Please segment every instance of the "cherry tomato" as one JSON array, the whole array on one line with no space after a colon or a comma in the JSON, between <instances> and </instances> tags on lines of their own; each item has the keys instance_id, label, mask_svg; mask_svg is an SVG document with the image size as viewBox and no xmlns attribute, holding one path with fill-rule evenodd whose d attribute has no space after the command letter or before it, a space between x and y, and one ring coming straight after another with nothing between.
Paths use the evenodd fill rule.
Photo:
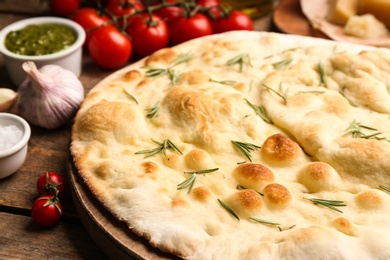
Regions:
<instances>
[{"instance_id":1,"label":"cherry tomato","mask_svg":"<svg viewBox=\"0 0 390 260\"><path fill-rule=\"evenodd\" d=\"M100 66L106 68L111 69L119 67L123 65L130 59L132 52L132 45L130 39L125 35L120 32L115 26L111 25L107 25L97 29L93 34L90 40L88 45L89 53L92 59Z\"/></svg>"},{"instance_id":2,"label":"cherry tomato","mask_svg":"<svg viewBox=\"0 0 390 260\"><path fill-rule=\"evenodd\" d=\"M52 196L56 194L55 189L59 190L58 191L58 196L61 198L64 192L64 182L62 177L59 173L53 172L46 172L42 174L41 175L37 181L36 186L38 193L41 196L46 195L50 195Z\"/></svg>"},{"instance_id":3,"label":"cherry tomato","mask_svg":"<svg viewBox=\"0 0 390 260\"><path fill-rule=\"evenodd\" d=\"M182 7L176 6L168 6L157 9L153 13L157 15L162 19L168 24L172 23L173 22L177 19L183 16L185 12L184 11ZM169 4L175 4L178 2L175 0L167 0L166 3Z\"/></svg>"},{"instance_id":4,"label":"cherry tomato","mask_svg":"<svg viewBox=\"0 0 390 260\"><path fill-rule=\"evenodd\" d=\"M86 38L84 43L84 47L87 47L91 37L95 30L100 26L101 26L109 21L109 17L103 14L100 14L98 10L93 8L87 7L86 8L82 8L80 9L73 15L72 20L79 24L79 25L83 27L86 32Z\"/></svg>"},{"instance_id":5,"label":"cherry tomato","mask_svg":"<svg viewBox=\"0 0 390 260\"><path fill-rule=\"evenodd\" d=\"M123 24L123 19L127 18L127 23L131 23L131 17L129 16L139 11L140 11L144 10L144 6L141 0L109 0L109 1L106 6L106 8L111 15L115 16L118 20L119 24Z\"/></svg>"},{"instance_id":6,"label":"cherry tomato","mask_svg":"<svg viewBox=\"0 0 390 260\"><path fill-rule=\"evenodd\" d=\"M156 15L149 16L147 13L140 15L136 16L126 30L126 31L130 36L132 40L132 45L135 53L142 57L147 56L160 49L168 46L170 37L168 27L164 21Z\"/></svg>"},{"instance_id":7,"label":"cherry tomato","mask_svg":"<svg viewBox=\"0 0 390 260\"><path fill-rule=\"evenodd\" d=\"M59 16L68 16L75 12L80 6L80 0L51 0L49 4L49 7L52 13Z\"/></svg>"},{"instance_id":8,"label":"cherry tomato","mask_svg":"<svg viewBox=\"0 0 390 260\"><path fill-rule=\"evenodd\" d=\"M196 4L201 6L207 8L214 6L216 6L220 5L220 1L218 0L197 0L196 3Z\"/></svg>"},{"instance_id":9,"label":"cherry tomato","mask_svg":"<svg viewBox=\"0 0 390 260\"><path fill-rule=\"evenodd\" d=\"M55 224L60 220L62 213L62 205L56 196L52 196L47 195L40 197L34 201L31 211L31 215L34 221L37 223L42 226L51 226Z\"/></svg>"},{"instance_id":10,"label":"cherry tomato","mask_svg":"<svg viewBox=\"0 0 390 260\"><path fill-rule=\"evenodd\" d=\"M249 16L238 10L232 10L228 15L227 17L220 17L216 19L212 22L214 33L218 33L235 30L253 30L253 22L251 18Z\"/></svg>"},{"instance_id":11,"label":"cherry tomato","mask_svg":"<svg viewBox=\"0 0 390 260\"><path fill-rule=\"evenodd\" d=\"M170 25L171 39L173 44L177 44L196 38L213 34L212 26L210 21L206 15L199 13L197 13L192 16L187 18L188 17L182 17L178 19Z\"/></svg>"},{"instance_id":12,"label":"cherry tomato","mask_svg":"<svg viewBox=\"0 0 390 260\"><path fill-rule=\"evenodd\" d=\"M221 16L223 12L221 5L219 0L197 0L196 3L197 5L202 7L207 10L203 10L203 14L204 13L213 19L215 19Z\"/></svg>"}]
</instances>

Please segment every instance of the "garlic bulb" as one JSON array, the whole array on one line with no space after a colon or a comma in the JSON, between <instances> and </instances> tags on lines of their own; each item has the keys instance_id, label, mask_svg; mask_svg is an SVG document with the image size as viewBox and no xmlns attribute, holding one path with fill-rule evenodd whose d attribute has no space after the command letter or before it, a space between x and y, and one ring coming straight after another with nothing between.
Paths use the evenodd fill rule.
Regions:
<instances>
[{"instance_id":1,"label":"garlic bulb","mask_svg":"<svg viewBox=\"0 0 390 260\"><path fill-rule=\"evenodd\" d=\"M18 97L17 102L19 115L26 119L29 123L49 129L54 129L69 122L74 116L84 98L84 90L83 86L75 74L68 70L56 65L46 65L38 70L34 62L28 61L22 64L23 70L27 73L27 77L18 89Z\"/></svg>"}]
</instances>

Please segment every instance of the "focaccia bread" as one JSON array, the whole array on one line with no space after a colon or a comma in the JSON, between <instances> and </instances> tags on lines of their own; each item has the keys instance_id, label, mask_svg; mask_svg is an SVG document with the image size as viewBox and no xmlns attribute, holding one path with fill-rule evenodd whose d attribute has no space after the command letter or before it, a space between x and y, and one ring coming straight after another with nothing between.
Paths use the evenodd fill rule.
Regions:
<instances>
[{"instance_id":1,"label":"focaccia bread","mask_svg":"<svg viewBox=\"0 0 390 260\"><path fill-rule=\"evenodd\" d=\"M388 216L390 209L390 94L390 50L297 36L260 32L240 32L219 34L195 40L170 48L163 49L110 75L90 91L77 114L72 130L71 151L78 173L99 201L116 217L158 249L186 259L390 259L390 220Z\"/></svg>"}]
</instances>

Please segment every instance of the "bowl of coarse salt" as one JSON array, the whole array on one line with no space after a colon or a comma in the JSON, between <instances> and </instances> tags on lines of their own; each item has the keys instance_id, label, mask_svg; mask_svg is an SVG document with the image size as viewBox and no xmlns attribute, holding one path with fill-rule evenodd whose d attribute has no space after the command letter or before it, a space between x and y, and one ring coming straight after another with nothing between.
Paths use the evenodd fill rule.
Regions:
<instances>
[{"instance_id":1,"label":"bowl of coarse salt","mask_svg":"<svg viewBox=\"0 0 390 260\"><path fill-rule=\"evenodd\" d=\"M0 115L0 179L9 176L17 171L23 164L26 158L27 152L28 142L30 138L31 134L31 129L28 123L22 118L16 115L9 113L1 112Z\"/></svg>"}]
</instances>

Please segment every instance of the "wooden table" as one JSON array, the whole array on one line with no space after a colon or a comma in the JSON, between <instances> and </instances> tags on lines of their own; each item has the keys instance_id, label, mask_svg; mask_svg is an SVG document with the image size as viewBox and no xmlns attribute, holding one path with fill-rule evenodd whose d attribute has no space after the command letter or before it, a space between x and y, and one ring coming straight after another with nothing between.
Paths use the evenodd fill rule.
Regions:
<instances>
[{"instance_id":1,"label":"wooden table","mask_svg":"<svg viewBox=\"0 0 390 260\"><path fill-rule=\"evenodd\" d=\"M72 198L69 183L68 169L70 125L54 130L47 130L32 126L32 134L29 144L27 157L23 166L13 175L4 179L0 179L0 259L16 258L21 259L104 259L108 258L94 242L83 226L76 212ZM66 187L65 196L61 201L63 205L63 216L60 223L50 228L43 228L34 223L30 216L30 212L33 201L37 198L36 181L41 174L46 171L54 171L59 173L64 177ZM86 53L83 58L83 71L80 79L87 92L97 83L106 76L112 73L112 71L101 69L92 62ZM27 17L28 16L0 12L0 29L10 23ZM3 60L0 54L0 87L12 88L16 91L16 86L12 86L5 69ZM265 17L255 21L255 30L272 30L270 17Z\"/></svg>"}]
</instances>

